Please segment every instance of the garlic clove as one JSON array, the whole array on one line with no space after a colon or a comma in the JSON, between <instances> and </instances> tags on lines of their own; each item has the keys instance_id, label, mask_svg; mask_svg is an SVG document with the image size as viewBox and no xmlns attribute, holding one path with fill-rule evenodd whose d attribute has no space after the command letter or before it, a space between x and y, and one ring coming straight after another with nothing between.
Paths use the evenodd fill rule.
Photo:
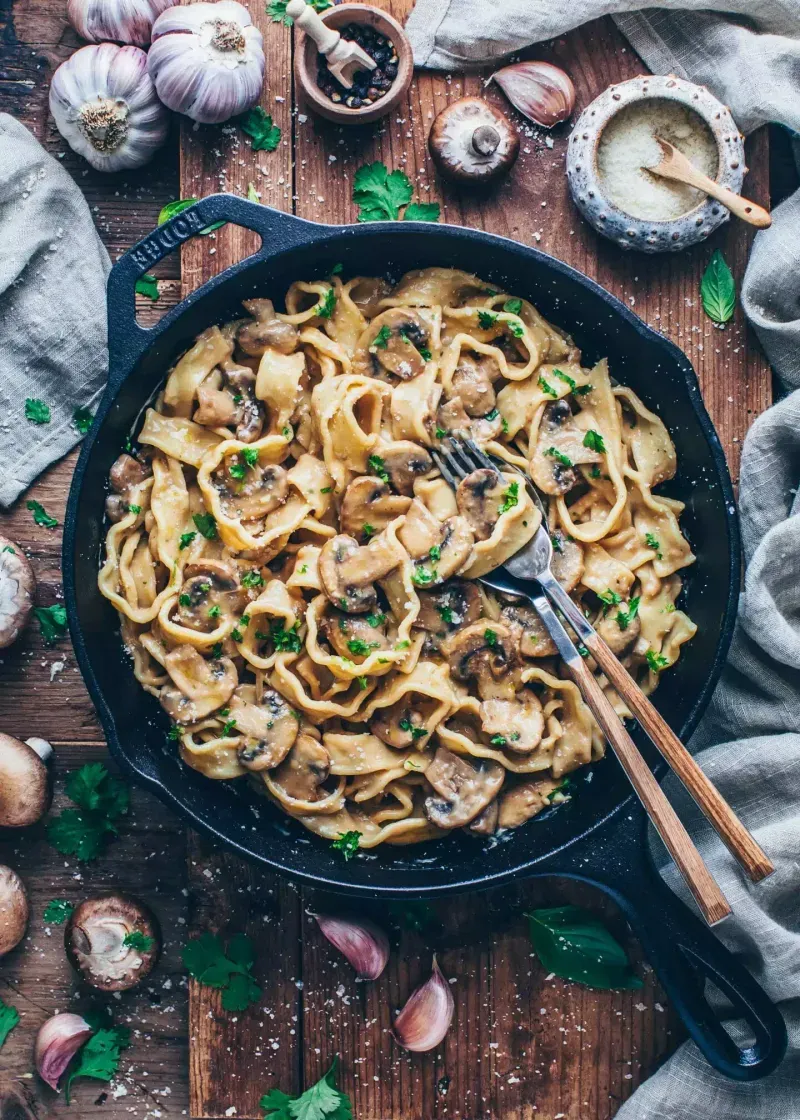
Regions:
<instances>
[{"instance_id":1,"label":"garlic clove","mask_svg":"<svg viewBox=\"0 0 800 1120\"><path fill-rule=\"evenodd\" d=\"M49 106L58 130L73 150L84 157L96 169L109 172L137 168L147 163L166 140L169 128L169 115L157 98L155 89L147 71L147 54L137 47L105 43L81 48L62 64L54 74L50 87Z\"/></svg>"},{"instance_id":2,"label":"garlic clove","mask_svg":"<svg viewBox=\"0 0 800 1120\"><path fill-rule=\"evenodd\" d=\"M313 914L322 933L347 959L359 976L371 980L378 978L384 970L388 961L390 950L388 938L384 931L367 919L323 914Z\"/></svg>"},{"instance_id":3,"label":"garlic clove","mask_svg":"<svg viewBox=\"0 0 800 1120\"><path fill-rule=\"evenodd\" d=\"M181 0L68 0L68 20L81 37L95 44L110 41L145 47L150 44L152 23L165 10Z\"/></svg>"},{"instance_id":4,"label":"garlic clove","mask_svg":"<svg viewBox=\"0 0 800 1120\"><path fill-rule=\"evenodd\" d=\"M254 26L246 9L234 0L220 0L216 3L202 2L168 9L155 21L152 31L153 43L148 56L148 67L159 97L166 106L201 123L220 123L249 109L258 101L264 80L265 64L261 32Z\"/></svg>"},{"instance_id":5,"label":"garlic clove","mask_svg":"<svg viewBox=\"0 0 800 1120\"><path fill-rule=\"evenodd\" d=\"M527 61L514 64L497 71L491 77L501 88L511 103L526 117L542 127L549 128L567 119L573 111L575 103L575 88L569 76L561 69L549 63L540 61Z\"/></svg>"},{"instance_id":6,"label":"garlic clove","mask_svg":"<svg viewBox=\"0 0 800 1120\"><path fill-rule=\"evenodd\" d=\"M415 1052L426 1052L438 1046L444 1038L451 1024L454 1011L454 1000L450 986L442 974L434 954L431 977L414 991L397 1017L392 1028L395 1039L405 1049Z\"/></svg>"},{"instance_id":7,"label":"garlic clove","mask_svg":"<svg viewBox=\"0 0 800 1120\"><path fill-rule=\"evenodd\" d=\"M69 1013L61 1013L53 1016L44 1023L38 1033L35 1045L35 1066L40 1077L54 1090L58 1090L59 1080L77 1051L93 1035L93 1029L80 1015Z\"/></svg>"}]
</instances>

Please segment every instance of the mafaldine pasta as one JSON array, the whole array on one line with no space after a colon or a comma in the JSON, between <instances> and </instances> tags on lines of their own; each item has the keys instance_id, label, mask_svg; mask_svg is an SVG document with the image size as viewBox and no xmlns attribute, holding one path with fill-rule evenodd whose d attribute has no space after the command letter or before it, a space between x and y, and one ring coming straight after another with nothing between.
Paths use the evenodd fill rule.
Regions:
<instances>
[{"instance_id":1,"label":"mafaldine pasta","mask_svg":"<svg viewBox=\"0 0 800 1120\"><path fill-rule=\"evenodd\" d=\"M605 361L586 369L573 342L527 303L459 270L431 268L407 273L394 287L379 277L292 283L280 313L267 298L245 301L246 318L207 329L177 362L141 425L134 451L121 455L110 471L109 523L99 587L121 615L121 634L140 685L158 699L172 721L171 737L185 764L216 780L247 778L280 809L326 839L355 834L361 848L442 838L458 828L483 836L514 827L570 797L569 773L603 755L604 740L535 612L525 603L491 592L477 581L534 536L541 518L517 470L527 471L547 502L556 576L648 693L696 628L677 604L681 570L695 560L678 524L683 504L653 491L677 469L674 447L665 426L629 388L614 383ZM449 433L469 436L507 469L474 471L454 493L437 471L430 453ZM603 676L597 676L621 716L630 714Z\"/></svg>"}]
</instances>

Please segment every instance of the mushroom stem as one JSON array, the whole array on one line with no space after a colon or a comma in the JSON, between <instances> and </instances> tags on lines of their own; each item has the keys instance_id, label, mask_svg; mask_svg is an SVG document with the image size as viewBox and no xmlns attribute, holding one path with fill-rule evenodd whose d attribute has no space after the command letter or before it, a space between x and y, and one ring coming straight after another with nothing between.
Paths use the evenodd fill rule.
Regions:
<instances>
[{"instance_id":1,"label":"mushroom stem","mask_svg":"<svg viewBox=\"0 0 800 1120\"><path fill-rule=\"evenodd\" d=\"M493 155L499 146L501 137L497 129L490 125L482 125L475 129L472 135L471 144L476 153L482 156L487 157Z\"/></svg>"}]
</instances>

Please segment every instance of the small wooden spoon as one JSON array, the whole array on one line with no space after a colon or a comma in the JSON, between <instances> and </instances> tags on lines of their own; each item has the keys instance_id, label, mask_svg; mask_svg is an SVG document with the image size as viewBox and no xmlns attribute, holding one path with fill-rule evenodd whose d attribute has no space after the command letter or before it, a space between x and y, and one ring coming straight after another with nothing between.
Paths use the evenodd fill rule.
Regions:
<instances>
[{"instance_id":1,"label":"small wooden spoon","mask_svg":"<svg viewBox=\"0 0 800 1120\"><path fill-rule=\"evenodd\" d=\"M358 44L342 38L339 32L327 26L312 7L303 0L290 0L286 8L286 14L292 18L299 29L303 30L316 44L321 54L325 57L327 66L332 75L347 89L351 89L353 85L353 74L358 70L374 70L378 64Z\"/></svg>"},{"instance_id":2,"label":"small wooden spoon","mask_svg":"<svg viewBox=\"0 0 800 1120\"><path fill-rule=\"evenodd\" d=\"M695 168L687 158L671 144L660 137L655 137L663 153L663 158L657 165L643 168L655 175L694 186L723 204L735 215L744 221L759 228L765 228L771 226L771 215L759 205L735 193L728 188L719 184Z\"/></svg>"}]
</instances>

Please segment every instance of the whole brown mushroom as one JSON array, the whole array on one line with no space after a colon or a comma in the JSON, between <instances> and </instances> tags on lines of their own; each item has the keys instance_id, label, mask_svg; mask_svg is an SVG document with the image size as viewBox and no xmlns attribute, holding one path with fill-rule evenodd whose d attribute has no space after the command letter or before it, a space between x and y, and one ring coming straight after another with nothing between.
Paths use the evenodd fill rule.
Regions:
<instances>
[{"instance_id":1,"label":"whole brown mushroom","mask_svg":"<svg viewBox=\"0 0 800 1120\"><path fill-rule=\"evenodd\" d=\"M49 808L52 793L48 769L43 759L48 757L52 750L46 740L34 739L27 743L5 734L0 734L0 828L21 828L30 826L39 820Z\"/></svg>"},{"instance_id":2,"label":"whole brown mushroom","mask_svg":"<svg viewBox=\"0 0 800 1120\"><path fill-rule=\"evenodd\" d=\"M83 901L73 912L65 929L65 949L71 964L89 985L103 991L122 991L134 987L151 972L159 957L161 946L161 931L156 917L144 902L128 894L114 893Z\"/></svg>"},{"instance_id":3,"label":"whole brown mushroom","mask_svg":"<svg viewBox=\"0 0 800 1120\"><path fill-rule=\"evenodd\" d=\"M429 135L429 148L435 164L443 176L461 182L481 183L491 181L509 170L517 159L520 143L516 130L506 117L488 102L476 97L465 97L449 104L435 119Z\"/></svg>"},{"instance_id":4,"label":"whole brown mushroom","mask_svg":"<svg viewBox=\"0 0 800 1120\"><path fill-rule=\"evenodd\" d=\"M0 534L0 649L6 648L14 642L26 624L31 614L36 583L31 565L20 546Z\"/></svg>"},{"instance_id":5,"label":"whole brown mushroom","mask_svg":"<svg viewBox=\"0 0 800 1120\"><path fill-rule=\"evenodd\" d=\"M18 875L9 867L0 865L0 958L10 952L21 941L26 929L29 915L29 907L27 895L24 885Z\"/></svg>"}]
</instances>

